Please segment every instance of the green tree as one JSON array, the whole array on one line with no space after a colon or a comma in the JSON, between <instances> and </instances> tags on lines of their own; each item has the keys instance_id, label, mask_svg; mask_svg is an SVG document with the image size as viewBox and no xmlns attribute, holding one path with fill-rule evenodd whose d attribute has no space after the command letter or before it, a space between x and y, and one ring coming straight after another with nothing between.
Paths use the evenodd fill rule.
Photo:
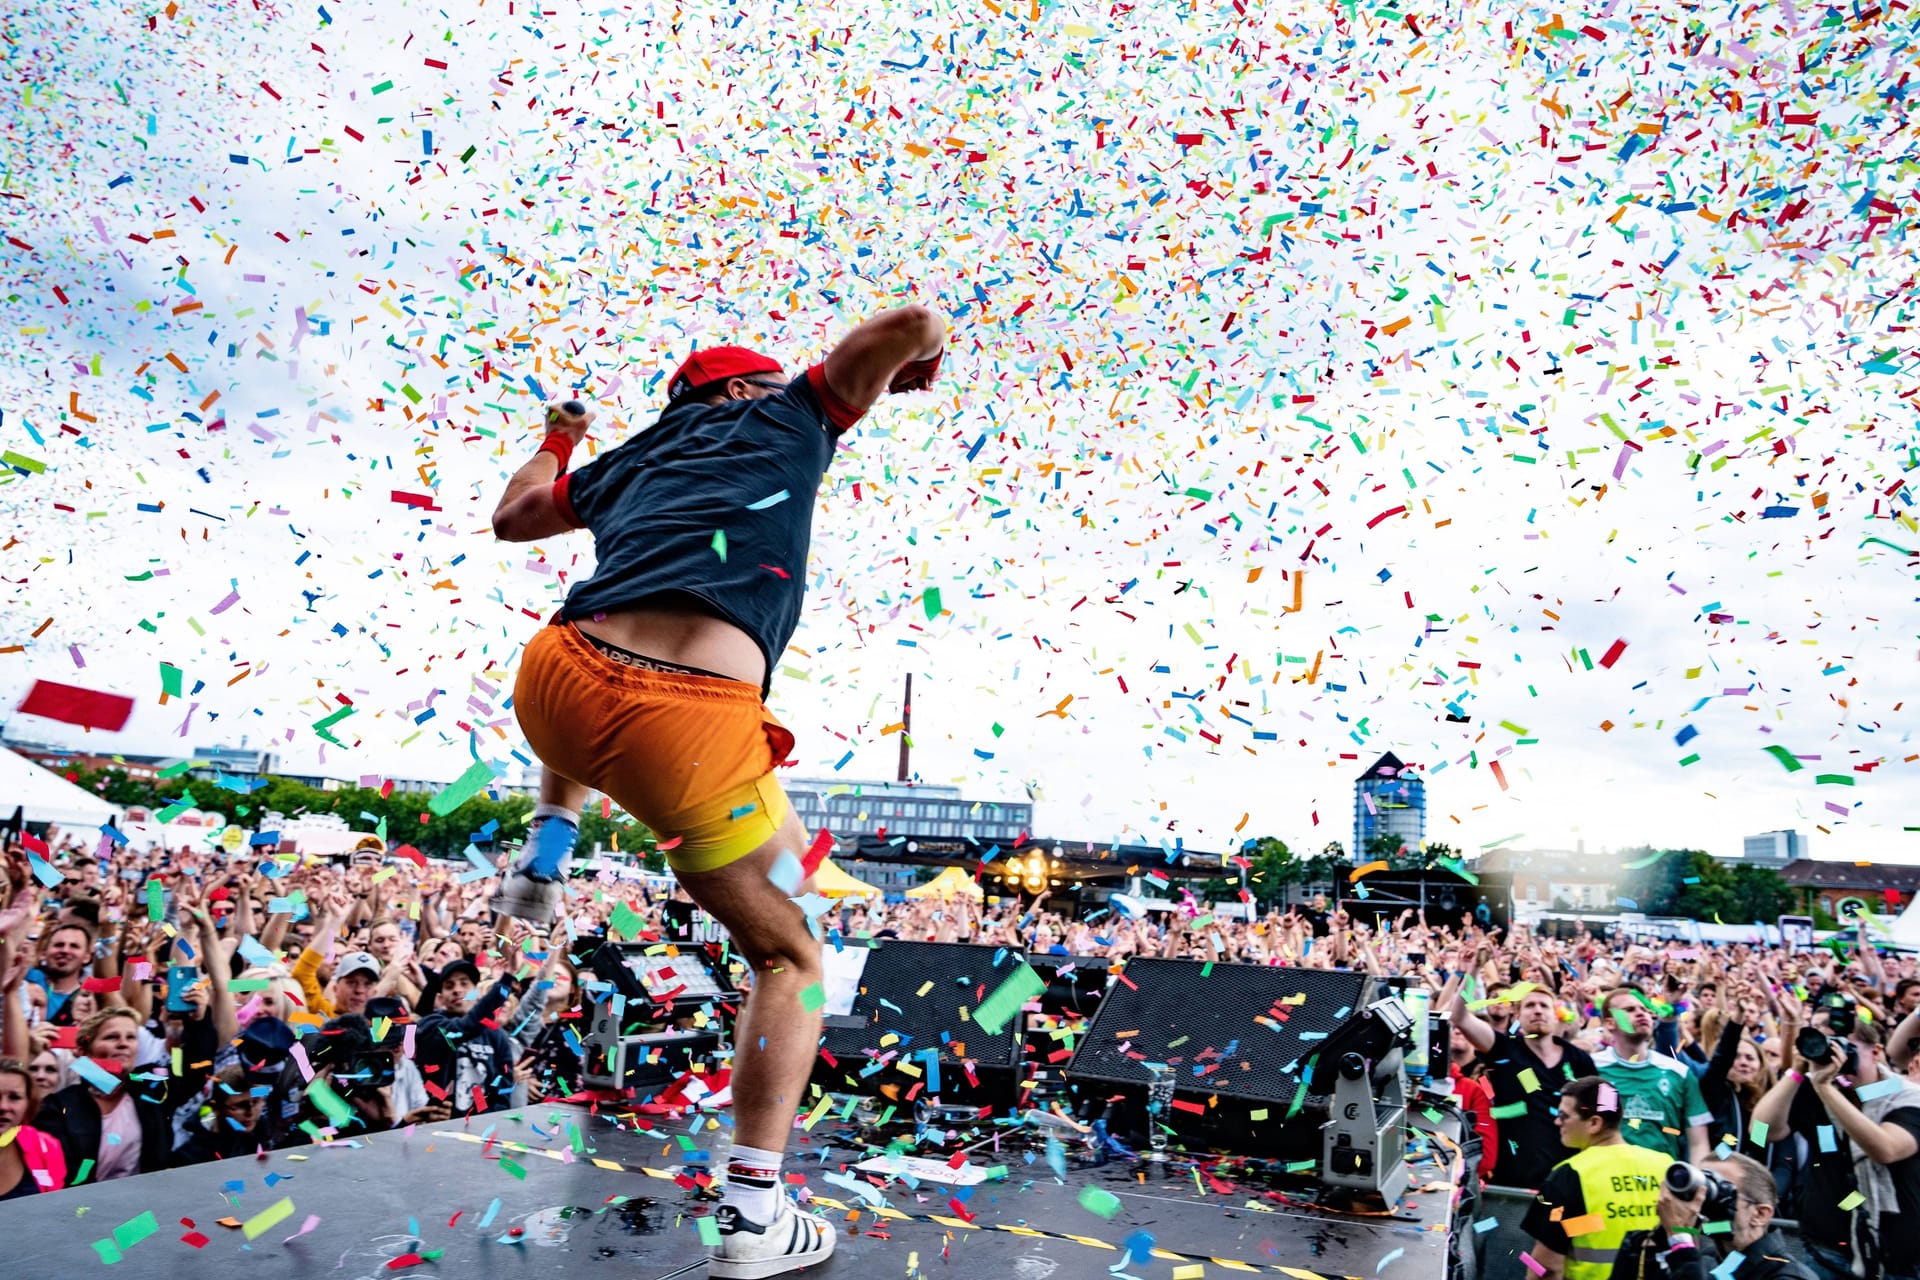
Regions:
<instances>
[{"instance_id":1,"label":"green tree","mask_svg":"<svg viewBox=\"0 0 1920 1280\"><path fill-rule=\"evenodd\" d=\"M1732 868L1701 850L1656 851L1643 848L1621 854L1627 868L1617 884L1620 896L1637 904L1639 910L1650 915L1685 917L1708 922L1739 923L1769 920L1791 907L1792 894L1774 873L1753 867Z\"/></svg>"},{"instance_id":2,"label":"green tree","mask_svg":"<svg viewBox=\"0 0 1920 1280\"><path fill-rule=\"evenodd\" d=\"M1702 921L1736 923L1738 901L1731 870L1723 863L1702 851L1686 851L1685 874L1669 913Z\"/></svg>"},{"instance_id":3,"label":"green tree","mask_svg":"<svg viewBox=\"0 0 1920 1280\"><path fill-rule=\"evenodd\" d=\"M1244 851L1250 862L1247 872L1247 887L1257 901L1277 901L1284 898L1289 887L1300 882L1305 870L1304 864L1290 849L1284 841L1274 837L1264 837L1249 844Z\"/></svg>"},{"instance_id":4,"label":"green tree","mask_svg":"<svg viewBox=\"0 0 1920 1280\"><path fill-rule=\"evenodd\" d=\"M1733 891L1735 896L1734 915L1726 917L1729 923L1774 923L1781 914L1795 914L1795 893L1776 871L1770 868L1742 864L1732 868Z\"/></svg>"},{"instance_id":5,"label":"green tree","mask_svg":"<svg viewBox=\"0 0 1920 1280\"><path fill-rule=\"evenodd\" d=\"M1368 839L1358 861L1363 864L1378 861L1387 861L1390 870L1403 870L1422 865L1422 859L1418 850L1404 844L1399 837L1386 834L1376 834Z\"/></svg>"}]
</instances>

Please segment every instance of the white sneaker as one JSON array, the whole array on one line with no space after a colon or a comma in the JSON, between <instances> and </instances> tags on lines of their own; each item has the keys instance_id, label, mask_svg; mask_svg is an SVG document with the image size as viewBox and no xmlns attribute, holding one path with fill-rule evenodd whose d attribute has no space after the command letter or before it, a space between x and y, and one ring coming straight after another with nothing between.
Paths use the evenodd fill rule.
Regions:
<instances>
[{"instance_id":1,"label":"white sneaker","mask_svg":"<svg viewBox=\"0 0 1920 1280\"><path fill-rule=\"evenodd\" d=\"M752 1222L731 1205L721 1205L713 1214L722 1240L711 1256L708 1274L714 1280L760 1280L824 1262L833 1252L837 1241L833 1227L818 1214L800 1210L786 1195L780 1194L772 1221L764 1226Z\"/></svg>"},{"instance_id":2,"label":"white sneaker","mask_svg":"<svg viewBox=\"0 0 1920 1280\"><path fill-rule=\"evenodd\" d=\"M523 870L514 870L501 877L499 886L488 902L488 909L494 913L513 917L540 924L550 923L556 916L563 892L564 885L558 880L539 880Z\"/></svg>"}]
</instances>

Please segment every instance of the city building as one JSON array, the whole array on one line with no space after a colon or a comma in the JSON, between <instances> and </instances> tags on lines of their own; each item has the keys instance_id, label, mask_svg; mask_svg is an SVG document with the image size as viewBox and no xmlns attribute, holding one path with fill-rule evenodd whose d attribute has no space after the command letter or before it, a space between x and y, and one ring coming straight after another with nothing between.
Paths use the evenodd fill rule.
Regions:
<instances>
[{"instance_id":1,"label":"city building","mask_svg":"<svg viewBox=\"0 0 1920 1280\"><path fill-rule=\"evenodd\" d=\"M863 837L903 837L975 842L981 851L996 845L1008 850L1032 829L1033 807L1030 802L999 802L965 798L957 786L891 781L793 778L781 780L799 818L810 834L828 830L843 847L851 848ZM909 864L863 860L858 875L888 893L901 892L919 882L918 870Z\"/></svg>"},{"instance_id":2,"label":"city building","mask_svg":"<svg viewBox=\"0 0 1920 1280\"><path fill-rule=\"evenodd\" d=\"M1778 830L1745 837L1739 861L1778 870L1793 861L1810 858L1809 840L1796 830Z\"/></svg>"},{"instance_id":3,"label":"city building","mask_svg":"<svg viewBox=\"0 0 1920 1280\"><path fill-rule=\"evenodd\" d=\"M68 749L41 743L8 740L3 743L8 749L64 777L67 773L83 770L122 770L132 779L151 780L157 777L158 767L153 758L141 756L133 757L99 754Z\"/></svg>"},{"instance_id":4,"label":"city building","mask_svg":"<svg viewBox=\"0 0 1920 1280\"><path fill-rule=\"evenodd\" d=\"M1793 861L1780 871L1781 879L1798 895L1804 910L1811 913L1815 908L1839 921L1843 907L1852 899L1874 914L1897 914L1920 893L1920 866L1832 861L1816 861L1804 858Z\"/></svg>"},{"instance_id":5,"label":"city building","mask_svg":"<svg viewBox=\"0 0 1920 1280\"><path fill-rule=\"evenodd\" d=\"M1401 847L1418 850L1424 837L1425 821L1424 782L1392 752L1383 755L1356 780L1354 790L1354 843L1350 852L1355 863L1367 862L1373 855L1368 851L1376 837L1390 837Z\"/></svg>"},{"instance_id":6,"label":"city building","mask_svg":"<svg viewBox=\"0 0 1920 1280\"><path fill-rule=\"evenodd\" d=\"M1617 895L1618 859L1612 855L1587 853L1582 842L1573 850L1520 850L1502 847L1488 851L1473 864L1473 872L1487 881L1510 876L1510 905L1513 918L1525 920L1541 912L1560 911L1612 913L1619 909Z\"/></svg>"}]
</instances>

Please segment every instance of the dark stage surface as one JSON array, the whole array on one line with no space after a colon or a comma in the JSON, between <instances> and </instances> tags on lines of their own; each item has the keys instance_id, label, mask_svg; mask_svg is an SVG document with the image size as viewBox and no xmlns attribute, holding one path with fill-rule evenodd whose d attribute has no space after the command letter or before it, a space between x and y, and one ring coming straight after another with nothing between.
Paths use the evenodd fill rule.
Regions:
<instances>
[{"instance_id":1,"label":"dark stage surface","mask_svg":"<svg viewBox=\"0 0 1920 1280\"><path fill-rule=\"evenodd\" d=\"M139 1275L215 1279L258 1276L368 1280L428 1274L465 1279L580 1276L651 1280L706 1274L697 1221L713 1204L673 1180L684 1167L702 1171L725 1133L689 1119L661 1122L650 1137L570 1106L543 1106L478 1119L465 1130L450 1124L363 1139L361 1147L305 1148L60 1192L0 1205L6 1275L37 1276L88 1274L117 1252ZM1443 1280L1450 1190L1416 1192L1398 1217L1356 1218L1279 1205L1249 1209L1260 1189L1244 1181L1202 1193L1190 1165L1114 1162L1101 1167L1068 1166L1065 1186L1054 1179L1039 1134L1017 1130L971 1157L976 1166L1006 1165L1007 1180L977 1183L964 1203L968 1224L948 1204L955 1190L923 1180L916 1191L894 1183L877 1209L839 1181L844 1149L815 1164L832 1135L822 1123L785 1169L807 1171L807 1185L841 1230L835 1258L811 1273L826 1277L908 1276L914 1272L1024 1280L1103 1280L1113 1273L1153 1279L1256 1273L1390 1280ZM1444 1169L1426 1158L1411 1164L1416 1187L1444 1180ZM1120 1267L1129 1237L1143 1250L1140 1232L1152 1234L1154 1254ZM203 1248L181 1241L194 1232L207 1238ZM408 1253L423 1261L389 1267Z\"/></svg>"}]
</instances>

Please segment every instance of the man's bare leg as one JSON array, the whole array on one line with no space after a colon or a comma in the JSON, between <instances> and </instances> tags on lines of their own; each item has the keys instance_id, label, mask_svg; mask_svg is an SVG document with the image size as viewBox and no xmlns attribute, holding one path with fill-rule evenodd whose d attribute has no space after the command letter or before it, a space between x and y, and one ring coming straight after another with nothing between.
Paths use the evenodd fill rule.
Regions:
<instances>
[{"instance_id":1,"label":"man's bare leg","mask_svg":"<svg viewBox=\"0 0 1920 1280\"><path fill-rule=\"evenodd\" d=\"M822 1025L822 1013L804 1009L801 993L822 980L821 950L803 912L768 877L783 850L798 856L806 849L805 829L791 812L779 832L751 854L711 873L679 873L678 878L693 900L725 927L733 945L752 970L752 988L736 1022L731 1082L734 1144L778 1152L784 1149L814 1064ZM811 889L810 879L799 891L803 895Z\"/></svg>"}]
</instances>

